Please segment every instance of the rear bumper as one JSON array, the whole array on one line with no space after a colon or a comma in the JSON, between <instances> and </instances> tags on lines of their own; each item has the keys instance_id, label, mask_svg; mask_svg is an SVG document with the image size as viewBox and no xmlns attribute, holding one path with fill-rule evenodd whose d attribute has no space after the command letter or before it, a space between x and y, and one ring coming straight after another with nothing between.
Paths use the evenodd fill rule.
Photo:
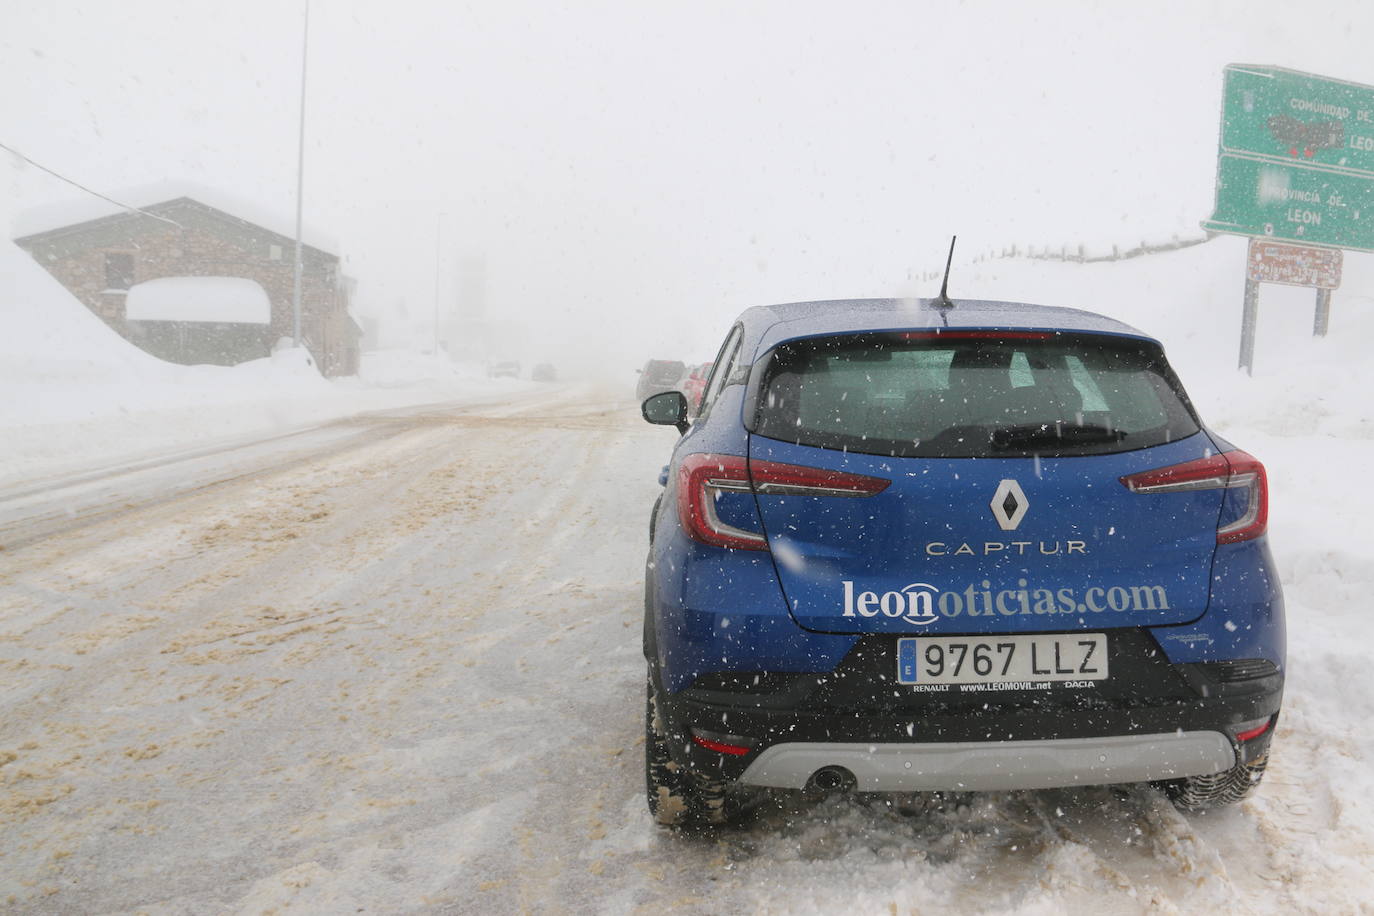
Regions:
<instances>
[{"instance_id":1,"label":"rear bumper","mask_svg":"<svg viewBox=\"0 0 1374 916\"><path fill-rule=\"evenodd\" d=\"M1053 788L1080 785L1140 782L1218 773L1235 765L1236 753L1229 738L1216 730L1032 741L899 743L876 744L788 742L772 745L754 758L738 780L744 784L781 788L804 789L814 773L825 767L843 767L853 775L857 791L980 791Z\"/></svg>"},{"instance_id":2,"label":"rear bumper","mask_svg":"<svg viewBox=\"0 0 1374 916\"><path fill-rule=\"evenodd\" d=\"M1157 780L1220 772L1240 762L1252 762L1265 756L1272 731L1243 744L1233 737L1242 727L1260 721L1273 721L1281 706L1281 690L1247 695L1116 707L1039 709L1020 705L925 712L914 710L876 714L795 711L699 702L685 695L659 697L676 762L708 778L782 787L800 787L813 772L825 766L844 766L858 779L860 788L876 791L1038 788ZM694 736L750 747L746 754L724 754L692 741Z\"/></svg>"},{"instance_id":3,"label":"rear bumper","mask_svg":"<svg viewBox=\"0 0 1374 916\"><path fill-rule=\"evenodd\" d=\"M857 779L857 788L872 791L1023 789L1160 780L1215 773L1265 756L1273 729L1242 743L1235 736L1277 716L1282 703L1283 670L1264 660L1171 664L1144 631L1115 631L1111 641L1112 679L1085 690L1043 684L1046 689L972 693L929 693L896 684L895 638L863 638L834 671L824 674L732 673L698 677L691 687L669 694L656 670L653 680L676 762L708 778L779 787L800 787L821 767L842 766ZM712 742L748 749L745 753L723 753L708 746Z\"/></svg>"}]
</instances>

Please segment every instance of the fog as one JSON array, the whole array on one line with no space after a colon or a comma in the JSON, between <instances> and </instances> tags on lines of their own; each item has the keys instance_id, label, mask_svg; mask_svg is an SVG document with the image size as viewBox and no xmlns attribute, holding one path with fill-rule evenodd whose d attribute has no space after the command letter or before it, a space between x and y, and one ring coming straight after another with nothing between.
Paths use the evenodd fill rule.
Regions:
<instances>
[{"instance_id":1,"label":"fog","mask_svg":"<svg viewBox=\"0 0 1374 916\"><path fill-rule=\"evenodd\" d=\"M1251 62L1374 85L1374 3L1215 3L421 3L314 0L309 11L304 157L305 240L341 254L368 351L340 311L333 262L316 263L317 336L282 344L290 250L249 228L227 253L165 231L137 263L129 240L72 257L0 243L0 901L16 912L980 912L1357 912L1374 900L1374 733L1367 647L1374 642L1374 494L1358 484L1373 462L1374 256L1348 249L1328 316L1311 288L1263 284L1253 375L1235 370L1248 242L1230 234L1197 245L1213 207L1223 66ZM725 612L692 612L686 630L766 643L788 612L746 581L675 564L664 533L695 510L664 464L747 441L750 462L787 443L730 427L742 414L709 407L687 434L641 422L635 371L649 359L706 361L745 306L807 299L934 294L952 235L959 235L949 293L1090 308L1158 336L1214 439L1171 440L1158 468L1177 471L1184 449L1244 448L1226 480L1263 493L1263 565L1195 562L1199 583L1281 585L1290 627L1260 658L1291 672L1264 787L1227 810L1185 813L1148 785L1059 789L892 797L770 795L753 821L714 831L666 831L653 822L654 724L645 721L645 558L653 506L662 508L648 570L672 570ZM13 238L108 213L188 194L276 232L293 231L305 2L0 0L0 148L0 227ZM1119 524L1096 479L1115 495L1163 452L1132 442L1114 454L970 463L948 497L904 495L907 516L997 551L1007 531L990 500L1011 477L1054 542L1093 537L1093 559L1064 555L1068 586L1106 582ZM1179 665L1276 634L1265 601L1209 599L1197 626L1158 637ZM965 573L895 524L879 534L904 582L953 583ZM1160 552L1139 554L1154 583L1158 556L1212 548L1212 530L1161 526ZM159 359L152 334L189 326L197 343ZM1149 257L1054 260L1045 251L1109 253L1143 246ZM862 448L804 464L905 461ZM259 277L184 277L249 261ZM492 346L472 347L463 324L497 329Z\"/></svg>"},{"instance_id":2,"label":"fog","mask_svg":"<svg viewBox=\"0 0 1374 916\"><path fill-rule=\"evenodd\" d=\"M530 332L526 356L626 370L653 355L708 359L728 321L742 307L769 301L890 294L919 285L920 273L940 267L949 235L962 236L956 263L1011 245L1108 245L1196 234L1211 205L1222 66L1232 61L1270 63L1373 83L1364 37L1374 29L1374 9L1354 1L1300 9L1290 3L1162 4L827 4L466 4L319 2L311 7L306 114L305 221L338 239L357 287L355 311L378 322L383 342L425 344L432 332L436 277L442 314L520 320ZM212 187L292 217L303 12L299 3L146 2L111 5L9 1L0 35L3 143L104 194L173 179ZM2 174L15 212L84 195L17 159ZM961 287L962 294L1015 297L1017 291Z\"/></svg>"}]
</instances>

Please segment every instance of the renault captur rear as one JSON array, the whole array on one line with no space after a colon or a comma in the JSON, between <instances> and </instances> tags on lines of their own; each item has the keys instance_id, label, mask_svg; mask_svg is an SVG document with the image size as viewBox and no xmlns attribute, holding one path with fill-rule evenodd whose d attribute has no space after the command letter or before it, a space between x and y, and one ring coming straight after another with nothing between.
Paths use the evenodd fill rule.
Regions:
<instances>
[{"instance_id":1,"label":"renault captur rear","mask_svg":"<svg viewBox=\"0 0 1374 916\"><path fill-rule=\"evenodd\" d=\"M1150 781L1163 785L1184 808L1227 803L1252 792L1262 775L1281 700L1284 659L1283 602L1267 544L1267 478L1260 462L1204 427L1155 338L1094 313L1032 305L939 300L861 300L791 304L747 310L726 335L694 423L676 391L645 400L645 418L682 429L653 518L645 594L646 780L649 807L661 822L729 819L738 787L851 788L861 791L995 790Z\"/></svg>"}]
</instances>

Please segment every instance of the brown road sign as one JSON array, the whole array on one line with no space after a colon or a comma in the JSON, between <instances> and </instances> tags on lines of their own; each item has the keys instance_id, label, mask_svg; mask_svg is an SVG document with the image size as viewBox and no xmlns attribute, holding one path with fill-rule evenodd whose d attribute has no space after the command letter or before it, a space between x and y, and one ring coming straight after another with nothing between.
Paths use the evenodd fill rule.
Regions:
<instances>
[{"instance_id":1,"label":"brown road sign","mask_svg":"<svg viewBox=\"0 0 1374 916\"><path fill-rule=\"evenodd\" d=\"M1309 247L1284 244L1252 238L1249 244L1247 276L1254 281L1323 289L1336 289L1340 285L1343 254L1339 249Z\"/></svg>"}]
</instances>

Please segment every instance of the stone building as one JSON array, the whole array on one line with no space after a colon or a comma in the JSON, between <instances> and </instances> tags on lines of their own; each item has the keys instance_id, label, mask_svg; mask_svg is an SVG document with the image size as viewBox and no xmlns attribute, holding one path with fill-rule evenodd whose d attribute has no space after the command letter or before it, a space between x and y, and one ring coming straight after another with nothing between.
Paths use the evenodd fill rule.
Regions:
<instances>
[{"instance_id":1,"label":"stone building","mask_svg":"<svg viewBox=\"0 0 1374 916\"><path fill-rule=\"evenodd\" d=\"M268 355L277 339L293 336L294 239L186 195L141 207L143 212L121 212L33 232L14 241L117 333L158 357L174 362L234 364ZM270 299L270 322L264 325L238 325L200 321L171 323L130 320L125 307L129 289L139 283L169 277L234 277L256 281ZM353 283L340 272L340 256L309 244L302 244L301 338L325 376L355 375L359 365L361 329L348 312Z\"/></svg>"}]
</instances>

